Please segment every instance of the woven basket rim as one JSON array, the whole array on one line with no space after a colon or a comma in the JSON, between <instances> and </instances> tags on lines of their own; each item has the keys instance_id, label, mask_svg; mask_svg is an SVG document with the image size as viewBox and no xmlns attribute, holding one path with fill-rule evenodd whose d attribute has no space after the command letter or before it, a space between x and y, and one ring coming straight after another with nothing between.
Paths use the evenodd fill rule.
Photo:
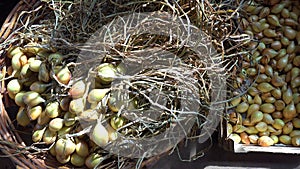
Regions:
<instances>
[{"instance_id":1,"label":"woven basket rim","mask_svg":"<svg viewBox=\"0 0 300 169\"><path fill-rule=\"evenodd\" d=\"M20 26L19 19L21 19L20 15L22 15L22 20L25 20L30 16L22 11L28 11L33 10L40 6L43 3L39 0L20 0L11 11L6 18L0 30L0 36L1 38L0 43L10 38L13 32ZM0 98L1 96L0 104L1 108L0 125L0 140L11 142L16 144L20 148L25 148L26 145L18 133L19 132L14 132L16 129L13 124L6 109L7 105L10 105L9 100L10 100L6 92L5 86L5 82L2 80L1 87L1 93ZM51 160L56 163L56 161L50 158L49 162L45 162L45 160L37 158L38 157L29 153L23 154L25 153L15 154L16 150L12 147L7 144L0 143L0 147L3 154L10 158L11 161L16 165L22 168L34 169L43 168L51 168ZM0 48L0 52L2 60L1 66L5 66L6 62L5 49Z\"/></svg>"},{"instance_id":2,"label":"woven basket rim","mask_svg":"<svg viewBox=\"0 0 300 169\"><path fill-rule=\"evenodd\" d=\"M16 143L18 148L25 148L26 146L23 140L17 132L13 132L17 129L14 126L12 121L9 116L9 112L5 108L13 104L8 102L12 101L6 92L5 80L0 83L1 88L0 101L0 114L0 147L3 154L10 158L11 161L16 165L21 168L31 169L48 168L56 168L59 166L63 166L69 168L75 168L67 164L61 164L53 157L48 153L46 159L43 155L43 159L38 158L40 157L29 153L22 153L15 155L16 149L6 144L1 143L1 139L12 143ZM44 3L40 0L20 0L11 11L0 28L0 43L1 43L8 39L12 38L13 32L17 29L22 25L18 22L20 19L25 20L29 17L29 13L25 13L22 11L33 11L39 7ZM142 168L150 166L159 160L163 156L167 155L169 153L164 153L155 157L146 159L142 162L141 167ZM7 59L5 49L0 47L0 63L1 67L7 66L6 59ZM132 168L132 166L125 166L125 168ZM76 168L86 168L84 167L75 167ZM20 17L21 13L23 15ZM16 105L13 103L14 107ZM50 156L50 158L47 157Z\"/></svg>"}]
</instances>

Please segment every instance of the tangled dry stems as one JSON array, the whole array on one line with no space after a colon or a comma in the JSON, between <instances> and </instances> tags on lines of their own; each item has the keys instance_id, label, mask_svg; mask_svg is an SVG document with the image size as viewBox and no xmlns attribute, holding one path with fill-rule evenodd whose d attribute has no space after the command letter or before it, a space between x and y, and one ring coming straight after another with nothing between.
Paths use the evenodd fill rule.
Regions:
<instances>
[{"instance_id":1,"label":"tangled dry stems","mask_svg":"<svg viewBox=\"0 0 300 169\"><path fill-rule=\"evenodd\" d=\"M130 54L140 52L149 47L157 47L180 57L185 67L193 71L194 78L199 82L195 85L188 84L185 90L194 91L199 91L199 97L198 104L202 106L197 115L197 122L194 128L188 137L192 139L200 137L196 131L202 127L206 118L207 113L212 107L210 104L212 101L211 95L212 87L209 72L217 74L222 71L226 76L221 78L232 79L240 69L240 61L243 55L248 55L244 45L251 40L251 37L243 33L239 25L239 19L243 11L242 8L244 1L214 1L202 0L190 1L186 0L178 1L133 1L125 0L116 2L112 0L100 1L95 0L65 1L43 0L45 3L34 10L21 13L18 19L19 25L14 30L10 37L0 44L0 49L3 50L7 48L11 45L21 46L29 42L39 42L39 47L62 52L69 57L65 59L64 64L69 64L84 56L80 55L80 51L94 52L97 54L107 54L107 51L90 51L91 46L86 43L93 34L103 26L113 20L116 16L122 17L134 12L140 13L144 12L163 11L167 12L172 15L186 20L190 22L187 27L191 29L190 25L195 25L211 38L207 41L211 41L217 52L210 56L211 65L200 60L196 53L191 50L189 46L180 46L180 40L170 36L161 36L148 34L132 35L128 41L123 40L117 42L114 47L108 49L110 56L118 56L116 57L106 57L101 61L119 63L121 59L128 58L135 62L142 58L135 58ZM149 71L139 72L129 77L121 77L124 79L130 79L130 81L122 81L138 92L137 98L147 98L146 92L150 89L161 90L162 85L169 91L176 81L186 83L184 77L182 76L183 70L170 70L166 72ZM159 125L151 128L144 122L139 121L138 125L133 124L128 127L136 131L142 124L144 130L148 129L152 132L143 135L150 136L156 132L163 132L167 127L160 127L168 124L169 118L165 118ZM152 104L156 105L167 113L167 117L173 117L175 120L180 111L174 114L175 109L171 103L171 108L158 104L154 101L148 98L147 100ZM118 166L120 169L122 165L127 164L131 160L120 158L116 158L108 162L106 167ZM9 148L25 154L31 148L39 153L40 149L36 149L32 146L27 147L23 147L21 152L18 148L13 147ZM216 113L221 117L223 112L219 111L214 107ZM138 168L144 159L142 158L137 164ZM22 21L23 15L31 16ZM229 100L219 100L215 99L220 102L225 102ZM77 65L86 63L77 63L71 66ZM2 143L3 147L8 144ZM181 97L182 100L189 99ZM133 136L136 138L139 134ZM175 98L168 98L172 100Z\"/></svg>"}]
</instances>

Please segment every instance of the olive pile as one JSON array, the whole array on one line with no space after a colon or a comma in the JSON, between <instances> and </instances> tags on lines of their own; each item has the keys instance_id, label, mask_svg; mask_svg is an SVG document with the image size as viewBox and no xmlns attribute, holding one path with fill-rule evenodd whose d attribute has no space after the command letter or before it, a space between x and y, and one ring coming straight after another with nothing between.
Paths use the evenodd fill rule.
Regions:
<instances>
[{"instance_id":1,"label":"olive pile","mask_svg":"<svg viewBox=\"0 0 300 169\"><path fill-rule=\"evenodd\" d=\"M117 72L117 68L111 64L107 63L100 64L96 69L97 73L95 86L102 86L98 88L88 89L87 84L84 80L73 82L72 75L68 65L65 61L65 56L57 52L50 51L37 47L39 45L33 43L29 43L24 47L11 47L7 52L7 56L11 61L11 65L7 69L8 78L7 89L9 97L15 101L19 108L16 118L17 123L22 126L35 125L32 134L32 141L47 144L50 152L60 163L64 164L69 162L75 166L81 166L85 165L89 168L93 168L101 163L106 158L96 151L100 146L104 146L110 141L114 141L117 137L115 130L124 125L124 118L118 116L112 112L117 112L121 105L115 98L109 96L111 91L110 84ZM103 114L96 108L103 104L107 104L112 113L106 115ZM93 125L91 131L83 134L75 134L85 130L81 123L86 122ZM107 120L107 124L102 124L101 120L105 115ZM103 97L108 97L107 102L102 102ZM104 89L103 86L109 86Z\"/></svg>"},{"instance_id":2,"label":"olive pile","mask_svg":"<svg viewBox=\"0 0 300 169\"><path fill-rule=\"evenodd\" d=\"M249 47L253 50L252 55L243 61L243 70L236 81L241 82L247 78L255 79L254 83L248 90L246 95L237 98L231 101L232 106L236 106L233 112L229 116L228 130L229 136L237 143L241 142L245 144L257 144L261 146L270 146L279 143L287 145L300 146L300 49L300 5L299 1L290 1L270 0L267 5L263 5L253 2L245 7L248 16L241 20L246 33L258 40L249 43ZM234 87L238 87L237 83Z\"/></svg>"}]
</instances>

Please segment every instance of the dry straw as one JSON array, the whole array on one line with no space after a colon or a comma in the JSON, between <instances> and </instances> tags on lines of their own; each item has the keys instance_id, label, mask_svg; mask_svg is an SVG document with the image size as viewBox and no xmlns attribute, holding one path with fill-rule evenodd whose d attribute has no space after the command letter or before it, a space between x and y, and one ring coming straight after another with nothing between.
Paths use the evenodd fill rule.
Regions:
<instances>
[{"instance_id":1,"label":"dry straw","mask_svg":"<svg viewBox=\"0 0 300 169\"><path fill-rule=\"evenodd\" d=\"M69 1L47 0L38 1L34 0L22 0L11 12L0 31L1 39L0 49L2 74L5 75L7 67L10 64L6 56L7 49L11 46L19 46L23 47L30 42L38 42L38 47L61 52L66 56L63 63L72 69L83 63L73 63L81 56L79 50L90 50L88 44L82 45L98 30L104 25L110 22L116 17L122 17L134 12L139 13L146 12L163 11L183 19L188 20L202 30L210 39L209 40L218 52L210 57L213 63L210 67L206 67L203 61L199 60L196 54L189 50L189 46L180 47L179 41L169 41L173 37L147 34L133 36L127 41L121 41L117 43L115 48L110 49L110 54L102 61L118 63L120 58L129 57L133 62L140 60L129 54L143 50L151 45L168 51L180 57L184 63L194 70L194 80L198 81L198 85L193 85L191 90L200 91L198 103L202 105L197 116L197 122L194 126L192 131L187 137L187 141L199 138L199 132L211 107L211 81L208 76L207 72L212 71L225 73L227 79L233 79L240 69L240 62L243 56L248 54L245 45L252 38L242 32L239 21L243 13L242 7L245 2L237 0L235 1L191 0L172 1L136 0L132 1L126 0L117 1L109 0L81 0ZM15 124L14 116L6 111L14 105L7 95L5 87L5 81L1 81L1 94L3 102L1 102L0 135L0 145L2 153L16 164L22 168L44 168L61 166L46 151L50 148L25 141L31 131L26 131L25 136L18 129ZM165 75L159 71L142 71L127 84L131 87L132 91L139 93L137 97L141 104L154 103L150 100L143 103L147 98L144 88L157 87L157 84L163 84L164 90L171 91L175 80L184 82L184 78L180 76L181 72L176 70L171 74ZM162 132L166 129L168 120L175 119L178 114L173 114L167 110L166 116L161 117L161 121L151 128L145 122L129 125L123 128L124 135L130 129L130 137L144 138ZM107 158L100 168L130 168L135 167L140 168L153 165L162 156L157 156L147 159L140 158L136 160L114 156L100 149L97 151ZM62 94L70 87L61 84ZM202 151L190 158L195 160ZM170 152L175 151L178 145L174 145ZM221 117L223 112L215 111ZM170 106L179 106L172 102ZM229 100L222 100L224 103ZM174 97L169 99L174 101Z\"/></svg>"}]
</instances>

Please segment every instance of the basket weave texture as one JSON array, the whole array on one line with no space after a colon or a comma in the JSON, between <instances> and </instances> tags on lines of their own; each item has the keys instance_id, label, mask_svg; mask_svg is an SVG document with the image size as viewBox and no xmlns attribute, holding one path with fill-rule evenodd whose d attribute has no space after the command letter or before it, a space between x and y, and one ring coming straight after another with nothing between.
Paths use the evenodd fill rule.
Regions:
<instances>
[{"instance_id":1,"label":"basket weave texture","mask_svg":"<svg viewBox=\"0 0 300 169\"><path fill-rule=\"evenodd\" d=\"M14 113L9 110L15 107L14 103L8 96L6 90L5 81L2 81L0 85L1 86L0 113L0 148L5 157L9 157L15 165L21 168L28 168L32 169L45 168L55 168L59 165L54 158L49 155L41 154L35 155L29 152L28 148L24 142L24 138L20 136L20 132L15 128L13 118L15 117ZM23 0L17 3L17 4L9 14L3 24L0 31L0 43L10 38L13 32L21 27L23 22L32 19L27 11L34 11L34 9L41 8L42 2L38 0ZM0 48L0 59L2 74L5 74L5 69L9 64L6 59L5 48Z\"/></svg>"}]
</instances>

